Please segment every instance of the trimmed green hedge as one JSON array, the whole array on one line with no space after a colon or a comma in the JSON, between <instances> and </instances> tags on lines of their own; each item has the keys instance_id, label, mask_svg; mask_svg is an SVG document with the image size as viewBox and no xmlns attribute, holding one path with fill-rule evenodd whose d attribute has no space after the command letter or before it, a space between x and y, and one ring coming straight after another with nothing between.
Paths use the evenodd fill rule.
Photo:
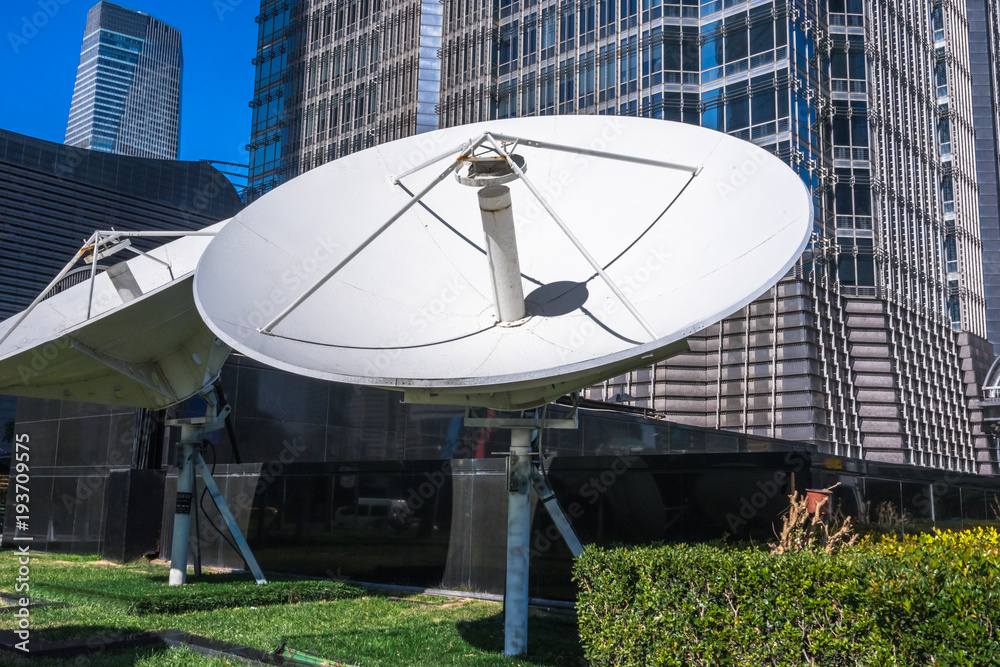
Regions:
<instances>
[{"instance_id":1,"label":"trimmed green hedge","mask_svg":"<svg viewBox=\"0 0 1000 667\"><path fill-rule=\"evenodd\" d=\"M574 576L581 589L577 606L580 632L587 657L594 666L707 665L818 665L839 667L849 665L1000 665L1000 537L994 528L978 529L961 533L942 533L847 548L838 555L804 552L775 556L763 550L737 550L705 545L606 549L590 548L576 562Z\"/></svg>"}]
</instances>

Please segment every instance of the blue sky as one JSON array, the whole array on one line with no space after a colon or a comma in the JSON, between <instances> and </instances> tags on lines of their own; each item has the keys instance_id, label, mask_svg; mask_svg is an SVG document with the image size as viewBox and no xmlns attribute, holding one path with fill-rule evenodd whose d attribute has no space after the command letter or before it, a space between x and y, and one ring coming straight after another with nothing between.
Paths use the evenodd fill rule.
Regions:
<instances>
[{"instance_id":1,"label":"blue sky","mask_svg":"<svg viewBox=\"0 0 1000 667\"><path fill-rule=\"evenodd\" d=\"M253 19L259 10L259 0L122 0L114 4L150 14L181 31L184 59L181 122L180 158L186 160L212 159L246 164L251 113L247 102L252 99L257 26ZM87 12L98 0L0 0L0 128L31 136L63 143Z\"/></svg>"}]
</instances>

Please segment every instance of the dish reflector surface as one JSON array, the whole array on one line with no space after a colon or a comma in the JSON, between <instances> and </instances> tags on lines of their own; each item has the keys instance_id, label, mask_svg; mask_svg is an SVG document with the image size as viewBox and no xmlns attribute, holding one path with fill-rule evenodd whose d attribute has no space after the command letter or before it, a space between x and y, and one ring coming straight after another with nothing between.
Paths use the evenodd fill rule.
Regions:
<instances>
[{"instance_id":1,"label":"dish reflector surface","mask_svg":"<svg viewBox=\"0 0 1000 667\"><path fill-rule=\"evenodd\" d=\"M230 350L216 339L197 312L192 297L193 271L210 238L190 235L159 246L148 253L118 264L95 278L91 312L88 318L89 279L42 301L18 324L18 315L0 323L0 336L11 332L0 345L0 394L160 409L190 398L215 380ZM207 233L221 227L224 222L204 229Z\"/></svg>"},{"instance_id":2,"label":"dish reflector surface","mask_svg":"<svg viewBox=\"0 0 1000 667\"><path fill-rule=\"evenodd\" d=\"M796 174L764 150L723 134L679 123L620 117L554 116L478 123L421 135L371 148L309 171L258 200L231 220L206 248L195 276L195 302L207 323L223 341L264 363L308 376L405 390L409 400L515 408L537 405L572 390L685 350L684 338L742 307L774 284L801 255L812 228L812 199ZM486 132L523 138L513 150L527 161L524 173L654 331L652 337L578 251L520 179L509 183L528 318L517 325L497 324L476 190L448 176L266 334L258 331L360 245L459 155L459 146ZM698 173L533 147L532 140L698 167ZM394 181L395 177L450 149L449 157Z\"/></svg>"}]
</instances>

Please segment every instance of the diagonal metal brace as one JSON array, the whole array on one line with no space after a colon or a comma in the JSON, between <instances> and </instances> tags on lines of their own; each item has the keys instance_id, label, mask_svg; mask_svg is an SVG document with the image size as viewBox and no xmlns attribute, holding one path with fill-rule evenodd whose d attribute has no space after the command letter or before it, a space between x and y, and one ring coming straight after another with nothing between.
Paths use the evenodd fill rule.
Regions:
<instances>
[{"instance_id":1,"label":"diagonal metal brace","mask_svg":"<svg viewBox=\"0 0 1000 667\"><path fill-rule=\"evenodd\" d=\"M538 498L549 514L575 559L583 553L583 547L576 533L562 509L554 493L537 467L533 465L531 469L531 481Z\"/></svg>"},{"instance_id":2,"label":"diagonal metal brace","mask_svg":"<svg viewBox=\"0 0 1000 667\"><path fill-rule=\"evenodd\" d=\"M258 585L259 584L267 584L266 579L235 519L228 507L204 460L199 452L195 450L193 457L205 485L208 490L217 509L224 520L230 533L239 549L241 555L246 562Z\"/></svg>"}]
</instances>

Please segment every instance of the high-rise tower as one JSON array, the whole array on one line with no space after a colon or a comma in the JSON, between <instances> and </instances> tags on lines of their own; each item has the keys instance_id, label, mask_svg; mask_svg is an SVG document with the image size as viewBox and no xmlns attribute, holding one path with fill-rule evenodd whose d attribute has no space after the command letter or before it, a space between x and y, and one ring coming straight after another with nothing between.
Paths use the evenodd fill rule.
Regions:
<instances>
[{"instance_id":1,"label":"high-rise tower","mask_svg":"<svg viewBox=\"0 0 1000 667\"><path fill-rule=\"evenodd\" d=\"M148 15L102 1L89 10L65 139L68 145L125 155L176 160L178 154L182 71L183 63L180 32Z\"/></svg>"},{"instance_id":2,"label":"high-rise tower","mask_svg":"<svg viewBox=\"0 0 1000 667\"><path fill-rule=\"evenodd\" d=\"M257 70L251 135L248 201L255 199L287 179L336 158L387 141L439 128L442 4L434 0L358 0L350 3L322 2L298 2L291 0L261 0L261 12L255 19L259 26L257 56L252 60ZM483 66L490 61L483 55Z\"/></svg>"},{"instance_id":3,"label":"high-rise tower","mask_svg":"<svg viewBox=\"0 0 1000 667\"><path fill-rule=\"evenodd\" d=\"M414 122L384 133L401 103L436 103L441 127L494 118L567 113L637 115L696 124L732 134L772 152L796 170L813 195L816 217L813 239L800 261L768 295L689 340L693 352L588 389L589 397L620 397L680 422L813 442L827 452L872 460L995 473L998 457L982 432L977 388L991 360L987 299L1000 300L1000 230L997 226L996 40L994 0L747 0L443 0L440 28L426 29L419 20L434 3L316 0L263 0L260 20L282 11L287 53L277 87L251 104L283 100L267 131L254 134L253 154L261 154L276 135L285 143L265 162L269 188L329 158L419 130ZM333 90L356 65L362 36L368 51L387 55L364 70L379 95L365 98L367 114L319 124L344 102ZM415 82L424 63L440 68L440 84L433 94L421 95ZM342 11L357 11L357 23L328 22ZM258 82L271 52L258 48ZM438 50L422 42L429 36L441 40ZM398 68L387 54L403 57Z\"/></svg>"}]
</instances>

